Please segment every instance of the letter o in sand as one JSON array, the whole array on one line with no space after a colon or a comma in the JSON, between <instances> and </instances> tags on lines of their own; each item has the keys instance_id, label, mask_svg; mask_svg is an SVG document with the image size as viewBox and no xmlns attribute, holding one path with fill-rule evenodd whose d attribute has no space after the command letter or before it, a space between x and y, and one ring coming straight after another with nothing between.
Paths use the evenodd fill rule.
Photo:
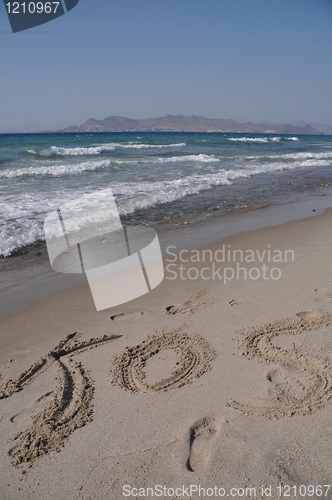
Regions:
<instances>
[{"instance_id":1,"label":"letter o in sand","mask_svg":"<svg viewBox=\"0 0 332 500\"><path fill-rule=\"evenodd\" d=\"M199 336L191 336L187 334L176 331L148 337L140 344L136 346L127 348L113 359L114 370L113 371L112 384L116 386L121 387L132 392L161 392L180 387L203 375L207 371L211 370L210 362L215 359L216 353L207 341ZM177 360L173 370L168 377L150 386L144 383L144 368L148 359L160 352L162 350L174 350Z\"/></svg>"}]
</instances>

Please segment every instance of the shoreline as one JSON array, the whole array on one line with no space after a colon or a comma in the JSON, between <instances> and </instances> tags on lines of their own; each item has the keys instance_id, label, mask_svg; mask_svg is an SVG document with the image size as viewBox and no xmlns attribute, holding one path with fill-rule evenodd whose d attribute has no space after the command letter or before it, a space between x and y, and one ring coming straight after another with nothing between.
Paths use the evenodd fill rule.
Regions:
<instances>
[{"instance_id":1,"label":"shoreline","mask_svg":"<svg viewBox=\"0 0 332 500\"><path fill-rule=\"evenodd\" d=\"M167 248L172 246L172 252L178 253L182 250L200 249L215 245L235 236L244 235L250 232L280 226L292 222L317 217L332 207L332 188L328 187L309 195L300 196L294 201L290 201L257 209L250 209L215 219L208 222L175 228L165 231L157 231L164 261L167 257ZM56 273L50 266L45 242L41 242L36 245L32 245L20 254L0 260L0 272L2 276L0 288L1 305L0 312L0 321L25 309L33 306L43 300L63 291L86 285L87 281L85 275Z\"/></svg>"}]
</instances>

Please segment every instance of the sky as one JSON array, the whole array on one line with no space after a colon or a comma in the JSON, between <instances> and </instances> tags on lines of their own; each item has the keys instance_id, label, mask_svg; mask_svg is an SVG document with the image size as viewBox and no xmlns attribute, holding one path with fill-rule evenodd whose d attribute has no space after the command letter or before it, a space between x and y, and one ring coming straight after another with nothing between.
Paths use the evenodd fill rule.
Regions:
<instances>
[{"instance_id":1,"label":"sky","mask_svg":"<svg viewBox=\"0 0 332 500\"><path fill-rule=\"evenodd\" d=\"M64 16L36 28L12 34L4 4L0 2L0 132L53 129L81 124L91 117L102 119L112 114L135 118L157 117L169 114L199 115L212 118L230 118L240 121L290 123L298 121L332 124L332 0L80 0L79 4Z\"/></svg>"}]
</instances>

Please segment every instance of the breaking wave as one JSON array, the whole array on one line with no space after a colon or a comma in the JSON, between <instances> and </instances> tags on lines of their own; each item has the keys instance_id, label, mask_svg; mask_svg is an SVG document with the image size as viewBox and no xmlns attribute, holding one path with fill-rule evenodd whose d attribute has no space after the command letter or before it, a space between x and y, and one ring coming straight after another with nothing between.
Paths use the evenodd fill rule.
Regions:
<instances>
[{"instance_id":1,"label":"breaking wave","mask_svg":"<svg viewBox=\"0 0 332 500\"><path fill-rule=\"evenodd\" d=\"M55 146L51 146L40 151L38 151L31 149L27 150L28 153L38 156L50 157L51 156L69 156L92 155L97 155L105 151L113 151L117 148L134 149L159 148L180 147L184 147L187 145L184 143L168 144L163 145L159 144L154 145L150 144L136 143L131 142L127 143L115 143L105 144L87 147L72 147L68 148Z\"/></svg>"},{"instance_id":2,"label":"breaking wave","mask_svg":"<svg viewBox=\"0 0 332 500\"><path fill-rule=\"evenodd\" d=\"M169 179L150 181L113 182L110 186L114 194L120 214L130 214L136 210L149 208L164 203L168 203L209 190L216 186L230 186L238 179L242 179L265 173L313 166L318 161L330 166L329 160L308 159L304 161L266 163L260 166L256 164L250 167L235 169L221 169L214 172L201 172L175 179ZM2 216L7 223L3 225L0 234L0 255L7 256L15 249L43 238L43 221L47 214L68 202L90 192L95 192L98 197L98 191L91 187L84 190L66 190L62 193L52 192L43 194L31 193L25 193L24 198L12 196L8 197L2 205ZM109 164L109 160L94 163L96 169ZM207 157L211 162L209 155L202 155ZM48 171L54 167L47 167Z\"/></svg>"},{"instance_id":3,"label":"breaking wave","mask_svg":"<svg viewBox=\"0 0 332 500\"><path fill-rule=\"evenodd\" d=\"M267 137L263 138L242 137L238 138L228 138L229 141L236 142L245 142L262 143L266 143L268 142L268 138Z\"/></svg>"},{"instance_id":4,"label":"breaking wave","mask_svg":"<svg viewBox=\"0 0 332 500\"><path fill-rule=\"evenodd\" d=\"M267 143L270 141L275 142L279 142L280 140L284 140L299 141L299 137L282 137L276 136L274 137L258 137L260 138L254 137L246 137L232 138L228 138L228 140L234 142L255 143Z\"/></svg>"},{"instance_id":5,"label":"breaking wave","mask_svg":"<svg viewBox=\"0 0 332 500\"><path fill-rule=\"evenodd\" d=\"M14 169L7 169L0 172L0 178L11 178L27 176L43 176L48 175L52 176L73 175L79 174L85 171L91 171L109 167L111 163L110 160L100 160L102 161L90 162L84 162L74 165L59 165L36 167L30 167Z\"/></svg>"}]
</instances>

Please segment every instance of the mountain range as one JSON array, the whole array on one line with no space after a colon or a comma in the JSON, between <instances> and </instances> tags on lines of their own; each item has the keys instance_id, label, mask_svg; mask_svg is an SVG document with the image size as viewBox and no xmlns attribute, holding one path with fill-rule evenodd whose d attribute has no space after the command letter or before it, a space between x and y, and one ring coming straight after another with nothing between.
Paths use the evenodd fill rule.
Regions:
<instances>
[{"instance_id":1,"label":"mountain range","mask_svg":"<svg viewBox=\"0 0 332 500\"><path fill-rule=\"evenodd\" d=\"M90 118L80 126L73 125L63 129L57 129L55 132L127 132L131 131L138 132L148 131L173 132L230 132L292 134L323 135L323 132L316 129L309 124L302 126L286 124L272 124L261 123L255 124L251 122L241 123L231 119L206 118L194 115L189 116L179 115L168 115L156 118L140 119L132 119L120 116L109 116L101 120Z\"/></svg>"}]
</instances>

